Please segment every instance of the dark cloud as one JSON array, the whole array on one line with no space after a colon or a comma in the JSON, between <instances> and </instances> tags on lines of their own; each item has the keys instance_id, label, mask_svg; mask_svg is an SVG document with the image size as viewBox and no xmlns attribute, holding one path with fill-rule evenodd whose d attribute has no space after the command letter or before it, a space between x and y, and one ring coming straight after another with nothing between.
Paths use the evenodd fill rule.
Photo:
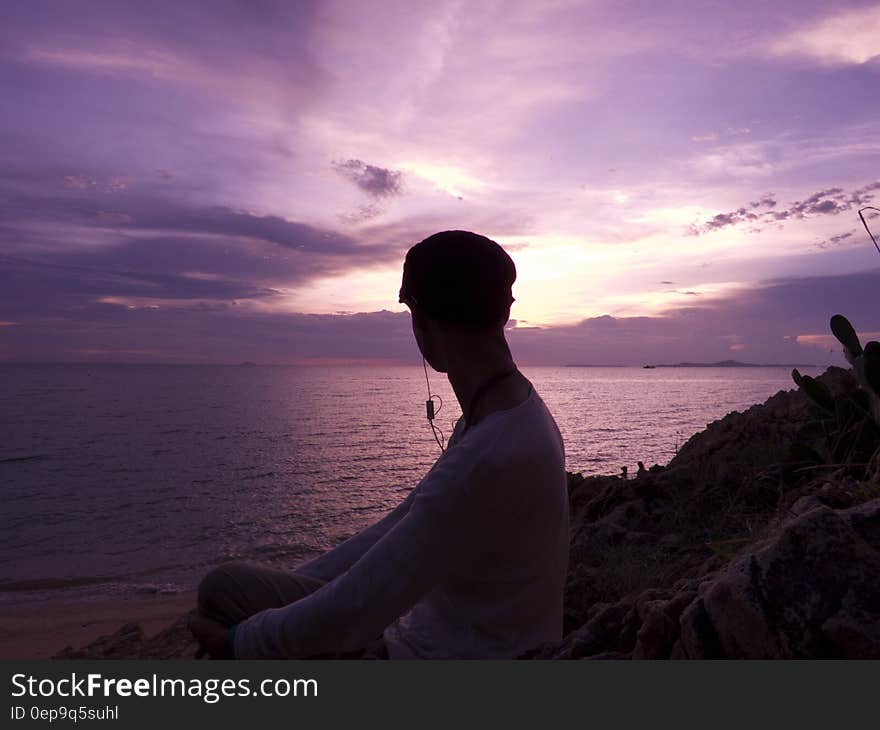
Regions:
<instances>
[{"instance_id":1,"label":"dark cloud","mask_svg":"<svg viewBox=\"0 0 880 730\"><path fill-rule=\"evenodd\" d=\"M802 200L796 201L781 210L775 210L778 202L772 194L767 194L749 204L748 208L742 207L732 212L719 214L702 224L689 227L687 232L691 235L699 235L744 222L774 222L818 216L835 215L863 206L872 201L880 190L880 180L848 192L840 187L832 187L817 192ZM761 228L754 228L755 233Z\"/></svg>"},{"instance_id":2,"label":"dark cloud","mask_svg":"<svg viewBox=\"0 0 880 730\"><path fill-rule=\"evenodd\" d=\"M846 195L843 189L839 187L833 187L815 193L804 200L793 203L788 209L774 213L772 217L776 220L784 220L790 218L802 219L810 215L836 214L852 207L852 203L846 200ZM865 188L861 192L865 191L870 188ZM858 195L859 190L853 195Z\"/></svg>"},{"instance_id":3,"label":"dark cloud","mask_svg":"<svg viewBox=\"0 0 880 730\"><path fill-rule=\"evenodd\" d=\"M718 214L708 221L698 226L692 226L688 229L689 235L697 235L710 232L743 222L756 222L764 215L754 211L763 208L773 208L778 204L772 193L768 193L756 201L749 203L748 207L743 207L731 212Z\"/></svg>"},{"instance_id":4,"label":"dark cloud","mask_svg":"<svg viewBox=\"0 0 880 730\"><path fill-rule=\"evenodd\" d=\"M776 206L777 202L774 197L772 193L768 193L763 196L758 200L754 201L749 204L751 208L758 208L763 207L772 208Z\"/></svg>"},{"instance_id":5,"label":"dark cloud","mask_svg":"<svg viewBox=\"0 0 880 730\"><path fill-rule=\"evenodd\" d=\"M171 199L148 196L129 195L107 199L77 190L66 196L50 196L6 195L0 203L0 225L32 227L36 224L61 224L96 229L107 229L121 233L142 232L170 232L200 235L213 235L228 238L241 237L320 256L351 256L365 258L383 254L382 250L374 246L362 246L344 234L272 215L262 215L221 205L203 206L181 203Z\"/></svg>"},{"instance_id":6,"label":"dark cloud","mask_svg":"<svg viewBox=\"0 0 880 730\"><path fill-rule=\"evenodd\" d=\"M830 334L829 321L832 313L846 314L860 332L880 332L880 311L876 306L876 293L880 288L880 268L869 272L835 276L821 276L774 280L724 297L702 298L699 305L675 308L653 317L594 317L573 325L534 329L514 329L508 333L513 353L526 364L583 364L608 365L694 361L713 362L731 358L762 363L843 363L839 348L831 342L832 354L824 346ZM819 336L823 347L806 344L805 336ZM731 344L738 344L738 350L731 350Z\"/></svg>"},{"instance_id":7,"label":"dark cloud","mask_svg":"<svg viewBox=\"0 0 880 730\"><path fill-rule=\"evenodd\" d=\"M368 164L358 159L348 159L350 160L333 162L333 168L341 175L356 185L362 190L373 197L382 198L402 194L402 172L384 168Z\"/></svg>"},{"instance_id":8,"label":"dark cloud","mask_svg":"<svg viewBox=\"0 0 880 730\"><path fill-rule=\"evenodd\" d=\"M315 314L266 312L240 307L232 303L209 303L189 308L136 307L92 301L59 318L60 312L32 311L9 317L17 325L0 328L0 359L81 361L86 360L211 363L236 363L246 359L262 363L286 363L329 359L384 360L419 363L419 353L413 337L408 313L377 312L350 314Z\"/></svg>"},{"instance_id":9,"label":"dark cloud","mask_svg":"<svg viewBox=\"0 0 880 730\"><path fill-rule=\"evenodd\" d=\"M832 236L816 245L817 248L822 249L832 248L840 245L855 235L853 232L847 232Z\"/></svg>"},{"instance_id":10,"label":"dark cloud","mask_svg":"<svg viewBox=\"0 0 880 730\"><path fill-rule=\"evenodd\" d=\"M239 300L267 300L279 296L279 291L241 279L220 277L198 278L176 273L147 272L89 265L91 261L80 265L26 259L0 256L0 280L4 289L0 301L3 311L22 321L56 318L62 321L75 321L96 308L101 310L107 303L118 302L116 306L154 309L169 306L185 306L224 308Z\"/></svg>"},{"instance_id":11,"label":"dark cloud","mask_svg":"<svg viewBox=\"0 0 880 730\"><path fill-rule=\"evenodd\" d=\"M0 259L0 308L4 319L18 324L0 328L0 357L26 360L125 359L130 360L234 363L246 359L267 363L331 359L419 361L408 313L306 314L265 311L235 303L238 297L271 303L276 295L271 289L249 289L246 282L132 277L104 272L97 278L84 272ZM675 308L654 317L593 317L572 325L508 328L507 333L514 354L523 365L675 363L681 361L716 361L733 357L751 362L822 363L840 361L839 353L798 342L798 336L827 336L830 315L839 312L847 315L860 332L880 332L880 312L876 307L876 292L880 287L880 269L857 274L777 280L721 298L700 297L699 304ZM176 288L177 297L191 297L188 306L133 306L113 302L111 294L130 296L137 290L144 299Z\"/></svg>"},{"instance_id":12,"label":"dark cloud","mask_svg":"<svg viewBox=\"0 0 880 730\"><path fill-rule=\"evenodd\" d=\"M339 214L338 218L342 223L351 224L359 224L374 219L384 212L380 206L374 204L360 205L357 210L349 213Z\"/></svg>"},{"instance_id":13,"label":"dark cloud","mask_svg":"<svg viewBox=\"0 0 880 730\"><path fill-rule=\"evenodd\" d=\"M133 183L111 190L107 179L71 175L51 170L38 173L13 169L0 174L0 244L7 254L71 265L169 273L196 271L225 275L267 277L293 284L361 265L396 261L404 245L392 237L373 243L356 240L346 234L273 215L266 215L222 205L209 206L186 202L186 193L168 182Z\"/></svg>"},{"instance_id":14,"label":"dark cloud","mask_svg":"<svg viewBox=\"0 0 880 730\"><path fill-rule=\"evenodd\" d=\"M375 263L401 263L406 244L393 236L364 242L330 229L225 206L208 206L189 203L179 187L169 181L110 186L105 177L58 170L23 170L13 166L0 173L0 318L18 324L3 328L0 357L76 358L75 350L141 350L140 338L153 342L149 349L175 361L220 356L236 337L251 337L245 318L258 310L280 310L283 297L314 278L331 276ZM270 344L278 337L267 333Z\"/></svg>"}]
</instances>

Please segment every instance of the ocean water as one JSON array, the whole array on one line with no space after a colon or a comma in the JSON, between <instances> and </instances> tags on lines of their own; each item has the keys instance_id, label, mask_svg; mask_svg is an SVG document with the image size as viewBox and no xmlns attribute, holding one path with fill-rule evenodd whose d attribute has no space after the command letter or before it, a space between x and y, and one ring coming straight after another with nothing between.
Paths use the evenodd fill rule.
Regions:
<instances>
[{"instance_id":1,"label":"ocean water","mask_svg":"<svg viewBox=\"0 0 880 730\"><path fill-rule=\"evenodd\" d=\"M234 558L293 568L379 518L404 498L441 453L424 416L425 382L422 367L247 367L124 365L0 365L0 602L22 603L57 598L181 591L192 588L211 566ZM744 409L792 385L788 368L630 368L522 367L555 417L565 441L567 469L587 473L618 473L623 465L666 463L689 436L730 411ZM461 412L446 377L432 372L431 388L444 402L434 421L448 437Z\"/></svg>"}]
</instances>

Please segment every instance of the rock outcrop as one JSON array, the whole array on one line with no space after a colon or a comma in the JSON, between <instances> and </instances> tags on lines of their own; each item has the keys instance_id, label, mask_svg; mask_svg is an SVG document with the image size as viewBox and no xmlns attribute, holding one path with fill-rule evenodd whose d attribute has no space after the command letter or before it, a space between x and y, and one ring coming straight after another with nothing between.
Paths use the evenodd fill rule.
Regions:
<instances>
[{"instance_id":1,"label":"rock outcrop","mask_svg":"<svg viewBox=\"0 0 880 730\"><path fill-rule=\"evenodd\" d=\"M796 508L806 510L787 519L770 538L745 550L720 570L709 572L699 578L682 580L670 589L653 588L631 594L614 603L596 603L590 609L583 625L570 633L560 645L544 647L535 657L561 659L623 657L638 659L781 658L880 658L880 498L846 509L834 509L805 497Z\"/></svg>"},{"instance_id":2,"label":"rock outcrop","mask_svg":"<svg viewBox=\"0 0 880 730\"><path fill-rule=\"evenodd\" d=\"M126 624L113 634L101 637L92 643L80 649L68 647L54 657L56 659L193 659L198 648L188 627L189 612L182 616L171 625L153 637L146 637L141 627L136 623Z\"/></svg>"},{"instance_id":3,"label":"rock outcrop","mask_svg":"<svg viewBox=\"0 0 880 730\"><path fill-rule=\"evenodd\" d=\"M880 454L880 429L861 420L856 434L847 420L843 427L799 391L784 391L745 412L729 414L689 440L667 467L653 467L629 482L616 477L569 477L572 512L571 564L566 597L566 639L529 654L534 658L601 658L623 656L639 659L682 658L880 658L880 484L870 478ZM840 400L861 398L851 371L831 367L819 380Z\"/></svg>"}]
</instances>

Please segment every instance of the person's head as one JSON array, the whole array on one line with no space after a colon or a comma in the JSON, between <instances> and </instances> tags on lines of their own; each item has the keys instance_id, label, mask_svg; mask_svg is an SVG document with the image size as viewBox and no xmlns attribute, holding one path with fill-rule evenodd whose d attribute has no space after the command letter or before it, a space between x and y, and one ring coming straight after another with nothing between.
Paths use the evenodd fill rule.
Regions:
<instances>
[{"instance_id":1,"label":"person's head","mask_svg":"<svg viewBox=\"0 0 880 730\"><path fill-rule=\"evenodd\" d=\"M414 334L424 357L437 371L447 372L446 362L450 349L470 347L483 343L506 345L503 329L509 318L511 304L515 301L511 292L516 276L515 264L500 245L486 237L472 232L455 230L436 233L410 248L405 259L399 300L411 309Z\"/></svg>"}]
</instances>

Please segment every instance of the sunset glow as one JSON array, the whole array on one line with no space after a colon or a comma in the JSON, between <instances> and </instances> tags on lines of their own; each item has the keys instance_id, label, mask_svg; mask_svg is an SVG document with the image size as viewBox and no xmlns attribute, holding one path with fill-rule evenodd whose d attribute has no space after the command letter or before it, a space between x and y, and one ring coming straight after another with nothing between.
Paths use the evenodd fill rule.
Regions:
<instances>
[{"instance_id":1,"label":"sunset glow","mask_svg":"<svg viewBox=\"0 0 880 730\"><path fill-rule=\"evenodd\" d=\"M880 202L880 6L876 2L737 4L560 2L284 3L267 10L219 2L210 13L186 2L163 5L10 3L2 29L0 171L0 358L16 360L72 360L107 352L177 361L311 363L414 360L406 309L396 299L407 248L435 231L458 228L481 232L505 246L518 266L510 344L527 362L621 364L644 361L738 358L768 362L836 360L824 345L829 315L844 311L862 331L880 331L880 260L858 218L858 208ZM645 344L637 355L591 323L609 317Z\"/></svg>"}]
</instances>

